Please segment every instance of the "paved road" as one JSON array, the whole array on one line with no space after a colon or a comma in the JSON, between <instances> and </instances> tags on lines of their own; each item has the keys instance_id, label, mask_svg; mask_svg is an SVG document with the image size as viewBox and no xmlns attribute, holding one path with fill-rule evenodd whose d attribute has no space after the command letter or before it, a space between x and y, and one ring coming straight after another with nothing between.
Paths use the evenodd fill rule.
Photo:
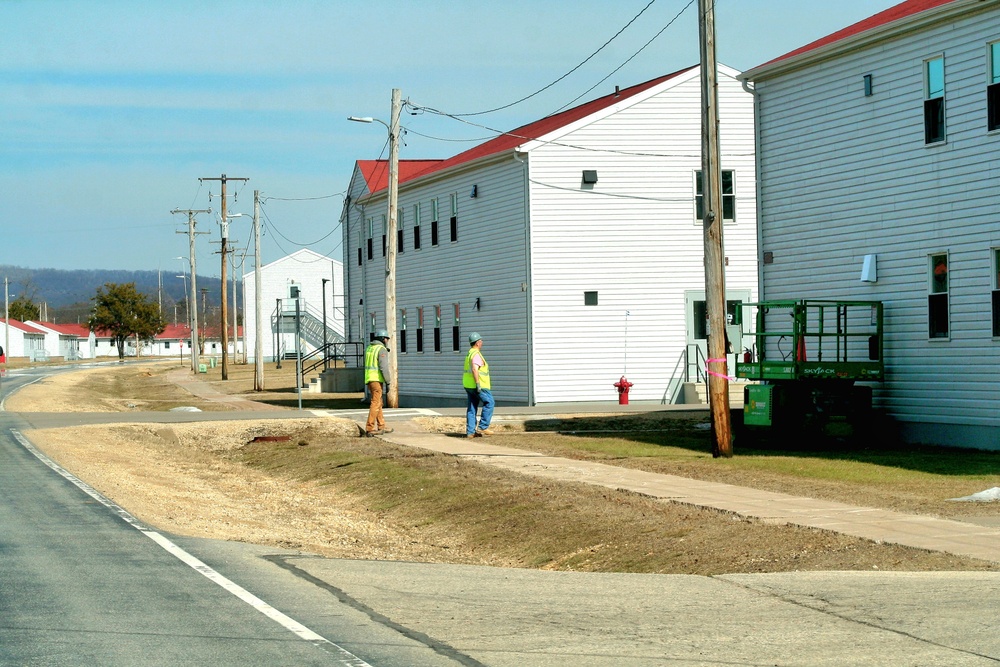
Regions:
<instances>
[{"instance_id":1,"label":"paved road","mask_svg":"<svg viewBox=\"0 0 1000 667\"><path fill-rule=\"evenodd\" d=\"M19 435L20 417L0 412L0 665L338 665L363 666L456 665L455 659L364 615L271 559L281 552L242 545L219 546L205 540L180 541L152 530L47 460ZM4 391L30 380L30 376L5 379Z\"/></svg>"}]
</instances>

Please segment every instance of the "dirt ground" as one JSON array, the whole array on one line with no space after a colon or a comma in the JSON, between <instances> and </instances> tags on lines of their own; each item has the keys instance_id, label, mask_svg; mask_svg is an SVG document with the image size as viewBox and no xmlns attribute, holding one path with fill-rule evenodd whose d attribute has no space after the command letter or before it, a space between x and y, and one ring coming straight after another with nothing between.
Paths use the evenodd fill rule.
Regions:
<instances>
[{"instance_id":1,"label":"dirt ground","mask_svg":"<svg viewBox=\"0 0 1000 667\"><path fill-rule=\"evenodd\" d=\"M355 423L337 418L269 421L232 421L176 425L130 424L27 431L26 435L48 455L151 526L170 533L292 548L331 557L462 563L572 570L682 573L767 572L798 570L921 570L996 569L995 564L862 540L831 533L749 520L714 511L660 502L623 492L530 479L445 455L414 451L376 439L358 438ZM6 400L7 410L18 412L87 411L130 411L180 405L219 409L185 393L164 378L164 368L125 366L54 375L24 389ZM356 397L342 400L358 405Z\"/></svg>"}]
</instances>

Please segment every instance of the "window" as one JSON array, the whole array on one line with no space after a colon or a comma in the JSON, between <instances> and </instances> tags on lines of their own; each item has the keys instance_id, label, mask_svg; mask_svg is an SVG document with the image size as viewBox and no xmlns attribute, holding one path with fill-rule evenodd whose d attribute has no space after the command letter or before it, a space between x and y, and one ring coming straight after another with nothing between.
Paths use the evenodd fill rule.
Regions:
<instances>
[{"instance_id":1,"label":"window","mask_svg":"<svg viewBox=\"0 0 1000 667\"><path fill-rule=\"evenodd\" d=\"M424 311L423 307L417 307L417 314L418 320L416 334L416 351L419 353L423 352L423 339L424 317Z\"/></svg>"},{"instance_id":2,"label":"window","mask_svg":"<svg viewBox=\"0 0 1000 667\"><path fill-rule=\"evenodd\" d=\"M400 325L399 348L401 354L406 354L407 350L406 327L406 309L400 309Z\"/></svg>"},{"instance_id":3,"label":"window","mask_svg":"<svg viewBox=\"0 0 1000 667\"><path fill-rule=\"evenodd\" d=\"M439 203L437 198L433 198L432 203L431 239L432 246L437 246L439 239Z\"/></svg>"},{"instance_id":4,"label":"window","mask_svg":"<svg viewBox=\"0 0 1000 667\"><path fill-rule=\"evenodd\" d=\"M369 312L369 342L374 341L374 336L376 328L376 312Z\"/></svg>"},{"instance_id":5,"label":"window","mask_svg":"<svg viewBox=\"0 0 1000 667\"><path fill-rule=\"evenodd\" d=\"M942 338L947 339L949 335L949 306L948 301L949 275L948 254L934 254L929 257L928 269L929 273L928 314L929 338Z\"/></svg>"},{"instance_id":6,"label":"window","mask_svg":"<svg viewBox=\"0 0 1000 667\"><path fill-rule=\"evenodd\" d=\"M359 224L358 251L358 265L361 266L363 259L363 252L362 248L364 245L364 231Z\"/></svg>"},{"instance_id":7,"label":"window","mask_svg":"<svg viewBox=\"0 0 1000 667\"><path fill-rule=\"evenodd\" d=\"M398 210L397 231L397 253L404 253L404 215L405 211L401 208Z\"/></svg>"},{"instance_id":8,"label":"window","mask_svg":"<svg viewBox=\"0 0 1000 667\"><path fill-rule=\"evenodd\" d=\"M359 247L357 252L358 256L358 265L361 266L363 261L363 254L362 248Z\"/></svg>"},{"instance_id":9,"label":"window","mask_svg":"<svg viewBox=\"0 0 1000 667\"><path fill-rule=\"evenodd\" d=\"M388 228L387 217L384 215L381 216L382 224L382 256L385 257L387 253L387 230Z\"/></svg>"},{"instance_id":10,"label":"window","mask_svg":"<svg viewBox=\"0 0 1000 667\"><path fill-rule=\"evenodd\" d=\"M992 328L992 335L995 337L1000 337L1000 248L994 248L991 250L992 260Z\"/></svg>"},{"instance_id":11,"label":"window","mask_svg":"<svg viewBox=\"0 0 1000 667\"><path fill-rule=\"evenodd\" d=\"M730 170L723 170L721 173L723 222L733 222L735 219L735 204L734 171ZM704 219L703 186L703 178L701 170L695 172L696 188L696 210L695 214L697 222Z\"/></svg>"},{"instance_id":12,"label":"window","mask_svg":"<svg viewBox=\"0 0 1000 667\"><path fill-rule=\"evenodd\" d=\"M454 311L454 315L452 331L452 343L453 351L461 351L460 332L460 304L456 303L453 305Z\"/></svg>"},{"instance_id":13,"label":"window","mask_svg":"<svg viewBox=\"0 0 1000 667\"><path fill-rule=\"evenodd\" d=\"M598 291L584 291L584 306L598 306Z\"/></svg>"},{"instance_id":14,"label":"window","mask_svg":"<svg viewBox=\"0 0 1000 667\"><path fill-rule=\"evenodd\" d=\"M925 83L924 116L925 144L937 143L945 141L945 99L944 58L940 56L926 61L924 65Z\"/></svg>"},{"instance_id":15,"label":"window","mask_svg":"<svg viewBox=\"0 0 1000 667\"><path fill-rule=\"evenodd\" d=\"M435 312L434 343L434 352L441 352L441 306L434 306Z\"/></svg>"},{"instance_id":16,"label":"window","mask_svg":"<svg viewBox=\"0 0 1000 667\"><path fill-rule=\"evenodd\" d=\"M420 216L420 204L416 203L413 207L414 222L413 233L413 244L414 250L419 250L421 246L421 240L420 227L421 223Z\"/></svg>"},{"instance_id":17,"label":"window","mask_svg":"<svg viewBox=\"0 0 1000 667\"><path fill-rule=\"evenodd\" d=\"M374 219L370 217L367 220L367 259L372 261L373 257L373 243Z\"/></svg>"},{"instance_id":18,"label":"window","mask_svg":"<svg viewBox=\"0 0 1000 667\"><path fill-rule=\"evenodd\" d=\"M458 196L456 192L451 195L451 206L450 229L450 239L452 243L457 242L458 235L457 230Z\"/></svg>"},{"instance_id":19,"label":"window","mask_svg":"<svg viewBox=\"0 0 1000 667\"><path fill-rule=\"evenodd\" d=\"M987 91L987 104L988 126L989 131L1000 129L1000 41L989 45L988 57L989 61L989 75Z\"/></svg>"}]
</instances>

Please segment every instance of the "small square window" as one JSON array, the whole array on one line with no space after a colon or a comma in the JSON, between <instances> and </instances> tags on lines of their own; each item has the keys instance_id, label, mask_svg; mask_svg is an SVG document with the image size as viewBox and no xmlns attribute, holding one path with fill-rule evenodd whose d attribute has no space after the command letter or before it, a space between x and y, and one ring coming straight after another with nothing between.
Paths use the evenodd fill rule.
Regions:
<instances>
[{"instance_id":1,"label":"small square window","mask_svg":"<svg viewBox=\"0 0 1000 667\"><path fill-rule=\"evenodd\" d=\"M598 306L598 291L584 291L584 306Z\"/></svg>"}]
</instances>

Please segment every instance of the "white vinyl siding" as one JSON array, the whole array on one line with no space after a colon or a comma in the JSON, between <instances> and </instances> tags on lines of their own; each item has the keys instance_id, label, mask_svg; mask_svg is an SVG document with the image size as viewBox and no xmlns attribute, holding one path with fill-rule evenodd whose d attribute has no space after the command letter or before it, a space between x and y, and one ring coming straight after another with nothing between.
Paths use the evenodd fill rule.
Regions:
<instances>
[{"instance_id":1,"label":"white vinyl siding","mask_svg":"<svg viewBox=\"0 0 1000 667\"><path fill-rule=\"evenodd\" d=\"M613 384L624 372L632 383L631 400L661 400L686 342L685 290L704 289L704 240L701 227L691 223L694 206L693 172L700 168L700 83L696 71L649 99L560 137L557 143L539 146L531 151L531 230L535 381L536 402L614 400ZM721 130L725 167L746 176L745 196L737 199L739 224L726 224L727 289L745 288L755 294L757 279L752 107L752 100L734 77L719 74ZM582 169L597 170L598 183L581 193ZM598 292L598 306L585 305L585 292Z\"/></svg>"},{"instance_id":2,"label":"white vinyl siding","mask_svg":"<svg viewBox=\"0 0 1000 667\"><path fill-rule=\"evenodd\" d=\"M399 393L406 404L440 405L442 398L456 403L465 399L461 378L467 339L461 338L459 351L452 351L452 304L461 307L461 333L479 331L486 340L484 353L490 363L494 394L500 403L527 403L529 399L526 345L527 333L527 293L521 289L527 282L523 166L509 156L468 172L401 185L398 204L412 213L412 227L418 223L420 203L434 218L432 202L455 192L470 194L475 183L481 194L462 203L462 233L457 242L431 246L429 225L423 223L421 251L400 253L397 258L396 307L411 309L423 315L422 352L417 354L417 327L410 323L406 355L399 358ZM365 310L376 312L379 323L384 322L384 262L378 261L366 265L364 280L355 264L348 304L358 309L363 285ZM442 305L440 353L434 353L435 305ZM385 196L376 196L365 203L368 210L385 207ZM477 311L474 306L478 298L482 307Z\"/></svg>"},{"instance_id":3,"label":"white vinyl siding","mask_svg":"<svg viewBox=\"0 0 1000 667\"><path fill-rule=\"evenodd\" d=\"M983 45L996 40L1000 13L995 7L887 42L853 49L848 54L770 78L764 70L754 83L759 96L761 252L773 254L773 263L762 266L763 299L873 299L885 302L887 382L876 386L876 403L904 422L1000 427L1000 345L992 338L989 295L990 256L985 249L1000 243L1000 191L995 164L1000 136L983 131L987 104L982 91L986 73ZM924 145L923 64L931 54L943 54L947 68L946 142L931 148ZM949 292L950 344L928 339L927 255L947 252L952 277ZM878 282L862 282L859 278L864 255L878 255ZM860 84L864 73L873 73L877 93L866 98ZM972 359L983 373L962 372ZM992 444L1000 447L1000 438L992 434Z\"/></svg>"}]
</instances>

